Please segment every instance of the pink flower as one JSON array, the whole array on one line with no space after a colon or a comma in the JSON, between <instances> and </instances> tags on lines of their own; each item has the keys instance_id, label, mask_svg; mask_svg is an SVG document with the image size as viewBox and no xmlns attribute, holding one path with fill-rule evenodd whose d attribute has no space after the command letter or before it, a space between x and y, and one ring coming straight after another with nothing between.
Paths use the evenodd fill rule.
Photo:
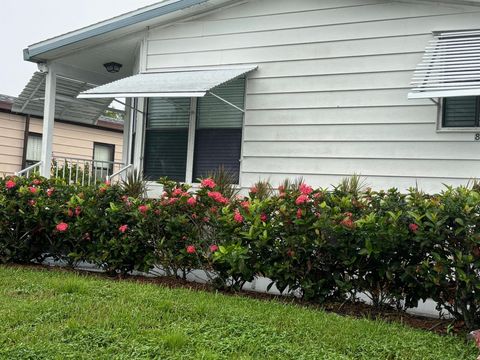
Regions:
<instances>
[{"instance_id":1,"label":"pink flower","mask_svg":"<svg viewBox=\"0 0 480 360\"><path fill-rule=\"evenodd\" d=\"M222 204L226 204L228 203L228 199L227 199L219 192L208 192L207 195L211 198L217 202L221 203Z\"/></svg>"},{"instance_id":2,"label":"pink flower","mask_svg":"<svg viewBox=\"0 0 480 360\"><path fill-rule=\"evenodd\" d=\"M37 186L41 184L42 183L41 180L37 179L34 179L32 183L34 184L32 185L37 185Z\"/></svg>"},{"instance_id":3,"label":"pink flower","mask_svg":"<svg viewBox=\"0 0 480 360\"><path fill-rule=\"evenodd\" d=\"M73 212L72 209L68 209L67 214L70 218L71 217L73 216Z\"/></svg>"},{"instance_id":4,"label":"pink flower","mask_svg":"<svg viewBox=\"0 0 480 360\"><path fill-rule=\"evenodd\" d=\"M139 212L143 213L144 215L148 210L148 206L144 205L140 205L138 208Z\"/></svg>"},{"instance_id":5,"label":"pink flower","mask_svg":"<svg viewBox=\"0 0 480 360\"><path fill-rule=\"evenodd\" d=\"M105 185L108 186L112 185L111 184L111 183L108 179L106 182L105 180Z\"/></svg>"},{"instance_id":6,"label":"pink flower","mask_svg":"<svg viewBox=\"0 0 480 360\"><path fill-rule=\"evenodd\" d=\"M197 202L197 201L195 197L191 197L187 200L187 204L191 206L195 206Z\"/></svg>"},{"instance_id":7,"label":"pink flower","mask_svg":"<svg viewBox=\"0 0 480 360\"><path fill-rule=\"evenodd\" d=\"M354 223L350 217L346 218L339 223L345 227L350 229L354 227Z\"/></svg>"},{"instance_id":8,"label":"pink flower","mask_svg":"<svg viewBox=\"0 0 480 360\"><path fill-rule=\"evenodd\" d=\"M266 214L264 213L262 213L260 217L260 220L263 222L267 222L268 219Z\"/></svg>"},{"instance_id":9,"label":"pink flower","mask_svg":"<svg viewBox=\"0 0 480 360\"><path fill-rule=\"evenodd\" d=\"M303 183L301 183L299 188L300 192L304 195L308 195L312 193L313 191L312 187L309 186Z\"/></svg>"},{"instance_id":10,"label":"pink flower","mask_svg":"<svg viewBox=\"0 0 480 360\"><path fill-rule=\"evenodd\" d=\"M236 211L235 209L234 216L234 221L238 223L242 223L244 220L243 216L240 213L238 209Z\"/></svg>"},{"instance_id":11,"label":"pink flower","mask_svg":"<svg viewBox=\"0 0 480 360\"><path fill-rule=\"evenodd\" d=\"M183 193L182 189L178 188L176 188L172 193L173 196L178 196L182 194Z\"/></svg>"},{"instance_id":12,"label":"pink flower","mask_svg":"<svg viewBox=\"0 0 480 360\"><path fill-rule=\"evenodd\" d=\"M125 233L128 229L128 225L121 225L118 230L122 233Z\"/></svg>"},{"instance_id":13,"label":"pink flower","mask_svg":"<svg viewBox=\"0 0 480 360\"><path fill-rule=\"evenodd\" d=\"M298 205L303 204L307 202L308 202L308 196L304 194L303 194L299 196L298 196L295 202L297 206Z\"/></svg>"},{"instance_id":14,"label":"pink flower","mask_svg":"<svg viewBox=\"0 0 480 360\"><path fill-rule=\"evenodd\" d=\"M28 202L30 206L35 206L36 204L36 200L30 199Z\"/></svg>"},{"instance_id":15,"label":"pink flower","mask_svg":"<svg viewBox=\"0 0 480 360\"><path fill-rule=\"evenodd\" d=\"M250 191L250 193L254 194L258 193L258 188L256 186L252 186L249 191Z\"/></svg>"},{"instance_id":16,"label":"pink flower","mask_svg":"<svg viewBox=\"0 0 480 360\"><path fill-rule=\"evenodd\" d=\"M8 180L6 183L6 187L7 189L11 189L15 187L16 185L16 183L12 180Z\"/></svg>"},{"instance_id":17,"label":"pink flower","mask_svg":"<svg viewBox=\"0 0 480 360\"><path fill-rule=\"evenodd\" d=\"M75 210L75 214L77 217L81 214L81 210L82 211L80 206L77 206Z\"/></svg>"},{"instance_id":18,"label":"pink flower","mask_svg":"<svg viewBox=\"0 0 480 360\"><path fill-rule=\"evenodd\" d=\"M216 185L216 184L213 179L209 178L205 179L204 178L201 182L202 187L210 188L213 189Z\"/></svg>"},{"instance_id":19,"label":"pink flower","mask_svg":"<svg viewBox=\"0 0 480 360\"><path fill-rule=\"evenodd\" d=\"M32 186L30 187L29 188L30 193L35 194L38 190L38 189Z\"/></svg>"},{"instance_id":20,"label":"pink flower","mask_svg":"<svg viewBox=\"0 0 480 360\"><path fill-rule=\"evenodd\" d=\"M416 224L412 223L410 224L409 225L409 230L413 232L414 233L416 233L418 230L419 226Z\"/></svg>"},{"instance_id":21,"label":"pink flower","mask_svg":"<svg viewBox=\"0 0 480 360\"><path fill-rule=\"evenodd\" d=\"M217 245L213 244L209 246L210 250L212 253L218 251L219 247Z\"/></svg>"},{"instance_id":22,"label":"pink flower","mask_svg":"<svg viewBox=\"0 0 480 360\"><path fill-rule=\"evenodd\" d=\"M50 197L51 197L54 192L54 188L49 188L47 191L47 196Z\"/></svg>"},{"instance_id":23,"label":"pink flower","mask_svg":"<svg viewBox=\"0 0 480 360\"><path fill-rule=\"evenodd\" d=\"M177 198L171 198L168 200L168 204L171 205L175 203L180 199Z\"/></svg>"},{"instance_id":24,"label":"pink flower","mask_svg":"<svg viewBox=\"0 0 480 360\"><path fill-rule=\"evenodd\" d=\"M240 204L245 210L249 210L250 204L250 202L248 201L244 201Z\"/></svg>"},{"instance_id":25,"label":"pink flower","mask_svg":"<svg viewBox=\"0 0 480 360\"><path fill-rule=\"evenodd\" d=\"M67 231L67 230L69 226L67 223L62 222L56 225L56 230L60 232L64 232Z\"/></svg>"},{"instance_id":26,"label":"pink flower","mask_svg":"<svg viewBox=\"0 0 480 360\"><path fill-rule=\"evenodd\" d=\"M281 186L278 186L278 189L279 193L284 193L285 191L285 187L283 185L279 185Z\"/></svg>"},{"instance_id":27,"label":"pink flower","mask_svg":"<svg viewBox=\"0 0 480 360\"><path fill-rule=\"evenodd\" d=\"M210 221L210 218L208 217L204 217L203 220L206 224L207 223Z\"/></svg>"},{"instance_id":28,"label":"pink flower","mask_svg":"<svg viewBox=\"0 0 480 360\"><path fill-rule=\"evenodd\" d=\"M195 213L194 213L191 215L192 219L197 219L198 217L199 216Z\"/></svg>"},{"instance_id":29,"label":"pink flower","mask_svg":"<svg viewBox=\"0 0 480 360\"><path fill-rule=\"evenodd\" d=\"M196 249L195 246L191 245L190 245L186 247L186 250L188 254L192 254L196 253Z\"/></svg>"},{"instance_id":30,"label":"pink flower","mask_svg":"<svg viewBox=\"0 0 480 360\"><path fill-rule=\"evenodd\" d=\"M301 209L297 209L297 211L296 215L297 219L301 219L303 214L302 215L302 211Z\"/></svg>"}]
</instances>

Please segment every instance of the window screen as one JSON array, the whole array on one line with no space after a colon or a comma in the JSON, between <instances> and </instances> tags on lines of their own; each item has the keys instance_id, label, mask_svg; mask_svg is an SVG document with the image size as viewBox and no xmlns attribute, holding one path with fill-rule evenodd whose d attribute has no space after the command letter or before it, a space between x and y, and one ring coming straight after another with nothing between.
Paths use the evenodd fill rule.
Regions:
<instances>
[{"instance_id":1,"label":"window screen","mask_svg":"<svg viewBox=\"0 0 480 360\"><path fill-rule=\"evenodd\" d=\"M445 98L443 106L444 107L443 114L443 127L479 127L479 117L478 113L479 109L479 101L480 97L470 97L453 97Z\"/></svg>"},{"instance_id":2,"label":"window screen","mask_svg":"<svg viewBox=\"0 0 480 360\"><path fill-rule=\"evenodd\" d=\"M176 181L185 181L188 139L188 133L190 113L190 98L150 98L148 104L147 123L145 145L145 149L144 170L145 176L151 180L155 180L161 177L167 177Z\"/></svg>"},{"instance_id":3,"label":"window screen","mask_svg":"<svg viewBox=\"0 0 480 360\"><path fill-rule=\"evenodd\" d=\"M94 166L97 178L105 178L113 173L114 149L114 145L110 144L106 144L94 143Z\"/></svg>"},{"instance_id":4,"label":"window screen","mask_svg":"<svg viewBox=\"0 0 480 360\"><path fill-rule=\"evenodd\" d=\"M222 166L233 174L237 183L239 179L241 148L243 113L237 109L208 93L205 97L199 98L197 106L197 116L194 157L193 180L203 177ZM243 109L244 105L245 78L238 78L212 90L213 93Z\"/></svg>"}]
</instances>

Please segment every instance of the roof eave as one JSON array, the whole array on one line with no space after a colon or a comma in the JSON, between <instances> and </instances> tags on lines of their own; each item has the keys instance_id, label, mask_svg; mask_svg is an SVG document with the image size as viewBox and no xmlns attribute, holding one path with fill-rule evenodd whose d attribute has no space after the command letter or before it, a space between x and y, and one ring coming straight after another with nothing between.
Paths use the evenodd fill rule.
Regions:
<instances>
[{"instance_id":1,"label":"roof eave","mask_svg":"<svg viewBox=\"0 0 480 360\"><path fill-rule=\"evenodd\" d=\"M27 61L38 62L43 61L39 56L48 52L83 41L87 40L145 22L149 21L158 17L170 14L197 5L210 1L211 0L179 0L174 2L169 2L165 4L160 3L158 7L152 8L139 13L133 12L132 16L120 16L118 20L107 20L91 26L73 32L67 36L63 35L28 46L23 52L24 60Z\"/></svg>"}]
</instances>

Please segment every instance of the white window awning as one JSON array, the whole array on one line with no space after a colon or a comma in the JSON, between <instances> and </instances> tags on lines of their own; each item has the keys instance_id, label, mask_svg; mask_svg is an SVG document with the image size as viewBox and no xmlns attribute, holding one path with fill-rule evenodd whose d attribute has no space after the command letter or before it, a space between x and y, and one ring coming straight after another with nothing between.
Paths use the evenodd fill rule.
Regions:
<instances>
[{"instance_id":1,"label":"white window awning","mask_svg":"<svg viewBox=\"0 0 480 360\"><path fill-rule=\"evenodd\" d=\"M119 98L142 97L203 97L212 89L229 81L244 75L256 69L258 66L239 66L227 68L214 68L198 70L159 72L154 72L142 73L91 89L83 92L79 94L78 98Z\"/></svg>"},{"instance_id":2,"label":"white window awning","mask_svg":"<svg viewBox=\"0 0 480 360\"><path fill-rule=\"evenodd\" d=\"M413 87L408 95L409 99L422 98L455 97L480 95L480 30L470 30L466 31L451 31L434 33L434 39L430 41L427 47L421 63L417 67L411 84Z\"/></svg>"}]
</instances>

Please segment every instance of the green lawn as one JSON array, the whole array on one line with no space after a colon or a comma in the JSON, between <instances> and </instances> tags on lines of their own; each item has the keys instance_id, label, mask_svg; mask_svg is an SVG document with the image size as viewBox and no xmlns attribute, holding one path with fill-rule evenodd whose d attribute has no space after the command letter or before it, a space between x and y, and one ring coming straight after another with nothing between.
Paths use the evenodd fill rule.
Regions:
<instances>
[{"instance_id":1,"label":"green lawn","mask_svg":"<svg viewBox=\"0 0 480 360\"><path fill-rule=\"evenodd\" d=\"M172 289L127 281L121 282L57 271L12 268L0 266L0 359L263 359L475 359L476 350L460 338L441 336L379 321L360 320L291 305L184 289Z\"/></svg>"}]
</instances>

